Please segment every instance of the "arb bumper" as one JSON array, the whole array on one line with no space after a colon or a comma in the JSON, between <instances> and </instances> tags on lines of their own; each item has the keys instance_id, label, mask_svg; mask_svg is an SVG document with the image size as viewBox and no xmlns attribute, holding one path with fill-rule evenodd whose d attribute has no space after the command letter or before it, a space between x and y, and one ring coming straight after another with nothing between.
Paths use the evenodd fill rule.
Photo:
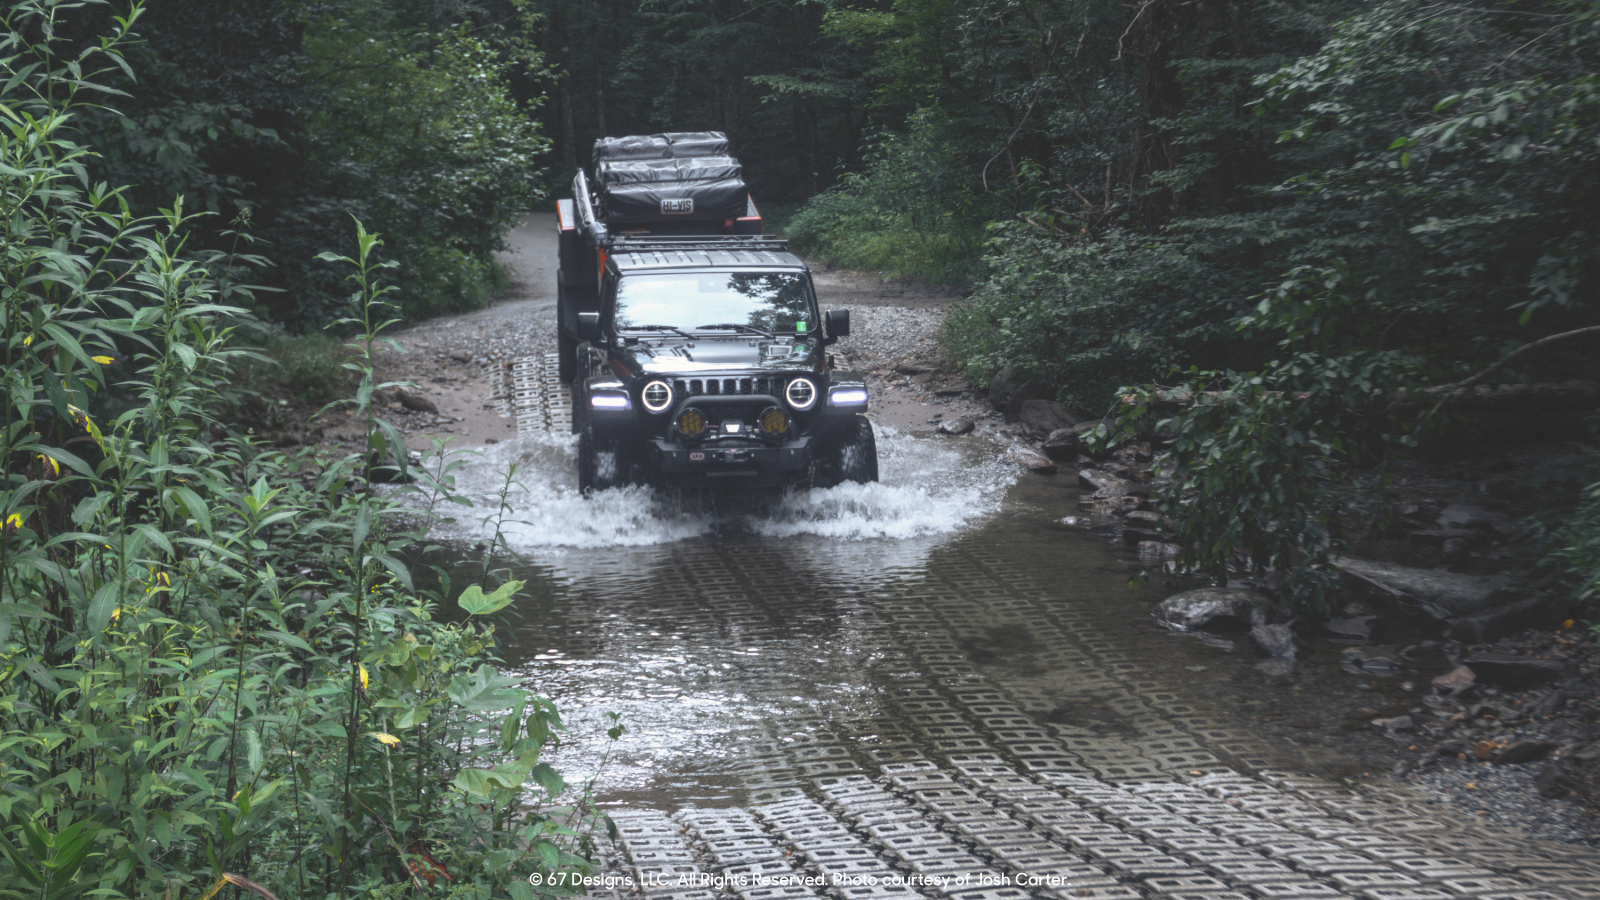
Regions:
<instances>
[{"instance_id":1,"label":"arb bumper","mask_svg":"<svg viewBox=\"0 0 1600 900\"><path fill-rule=\"evenodd\" d=\"M702 482L755 487L783 487L797 482L809 472L815 440L806 436L779 445L763 446L719 446L715 444L688 447L662 440L652 442L657 472L666 480L678 483Z\"/></svg>"}]
</instances>

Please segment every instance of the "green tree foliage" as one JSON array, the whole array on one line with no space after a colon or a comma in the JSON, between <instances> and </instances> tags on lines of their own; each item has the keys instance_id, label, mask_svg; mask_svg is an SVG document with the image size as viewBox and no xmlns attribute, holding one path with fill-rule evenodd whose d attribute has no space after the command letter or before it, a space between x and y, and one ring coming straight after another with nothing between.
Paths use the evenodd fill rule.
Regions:
<instances>
[{"instance_id":1,"label":"green tree foliage","mask_svg":"<svg viewBox=\"0 0 1600 900\"><path fill-rule=\"evenodd\" d=\"M552 100L544 111L545 129L554 142L552 182L564 191L576 166L587 165L593 140L601 136L669 131L718 130L728 134L759 205L796 203L834 183L841 165L859 162L862 136L870 128L869 83L862 77L868 61L826 30L824 20L837 1L771 3L764 0L602 0L587 4L568 0L537 0L543 30L542 45L552 66L548 79L538 83Z\"/></svg>"},{"instance_id":2,"label":"green tree foliage","mask_svg":"<svg viewBox=\"0 0 1600 900\"><path fill-rule=\"evenodd\" d=\"M370 446L328 467L266 451L248 438L213 439L214 414L240 352L226 345L245 310L225 303L208 266L179 252L197 224L178 201L154 217L131 213L126 190L87 180L94 154L75 127L127 69L121 53L142 11L137 4L92 42L67 38L85 7L31 0L6 8L0 58L8 88L0 109L0 325L5 357L0 427L0 895L8 897L205 897L226 885L261 886L282 898L437 891L455 896L536 896L527 876L588 872L590 812L552 805L567 786L542 758L562 725L554 707L495 669L491 615L522 587L419 590L408 561L425 536L401 527L450 497L452 463L417 468L405 493L380 496L371 490L372 456L393 448L393 430L375 418L370 354L384 311L377 238L358 227L355 254L338 262L356 289L349 302L358 389L350 407L366 423ZM455 597L469 617L457 625L435 619L437 606Z\"/></svg>"},{"instance_id":3,"label":"green tree foliage","mask_svg":"<svg viewBox=\"0 0 1600 900\"><path fill-rule=\"evenodd\" d=\"M796 216L795 234L825 257L939 275L978 268L974 224L993 219L973 294L947 321L946 344L978 383L1007 367L1047 378L1075 406L1164 416L1179 476L1168 511L1188 511L1193 568L1291 571L1343 550L1359 524L1331 519L1329 487L1415 438L1429 407L1393 403L1402 391L1467 380L1516 348L1549 339L1492 371L1503 382L1594 377L1597 363L1584 329L1596 325L1596 72L1600 56L1600 7L1589 0L1436 5L1419 0L1258 4L1234 0L1032 3L1021 0L903 0L831 11L830 32L872 54L872 102L917 109L880 144L889 149ZM969 256L928 267L919 246ZM1117 403L1129 385L1146 385L1130 407ZM1169 396L1203 398L1173 414Z\"/></svg>"},{"instance_id":4,"label":"green tree foliage","mask_svg":"<svg viewBox=\"0 0 1600 900\"><path fill-rule=\"evenodd\" d=\"M136 211L152 211L181 194L188 208L217 214L194 228L191 247L233 252L243 247L268 255L275 265L249 273L270 291L255 292L255 311L300 331L318 329L338 314L340 289L326 268L310 263L317 251L348 243L346 224L353 214L388 235L388 251L403 264L390 276L398 287L397 303L408 318L484 305L504 283L491 255L518 216L543 198L540 158L547 144L533 118L539 97L515 87L543 72L542 56L531 45L538 27L528 4L512 0L477 3L411 3L404 0L339 0L328 2L217 3L206 0L162 0L139 21L142 41L128 50L132 74L111 83L125 92L85 115L84 136L101 154L89 164L97 178L130 186L127 196ZM111 13L95 3L62 23L72 35L93 35Z\"/></svg>"},{"instance_id":5,"label":"green tree foliage","mask_svg":"<svg viewBox=\"0 0 1600 900\"><path fill-rule=\"evenodd\" d=\"M985 220L1004 211L1001 205L969 185L966 168L958 164L959 154L946 144L950 132L924 114L915 115L908 134L885 134L869 156L863 173L846 175L836 188L812 199L791 221L786 232L800 250L811 251L830 264L915 276L946 283L966 283L977 274L973 264L986 239Z\"/></svg>"}]
</instances>

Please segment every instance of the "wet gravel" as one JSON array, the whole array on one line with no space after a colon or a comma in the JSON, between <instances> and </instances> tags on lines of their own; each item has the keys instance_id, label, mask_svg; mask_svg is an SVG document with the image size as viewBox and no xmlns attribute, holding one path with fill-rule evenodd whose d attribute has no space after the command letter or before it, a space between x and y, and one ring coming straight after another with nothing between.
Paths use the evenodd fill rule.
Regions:
<instances>
[{"instance_id":1,"label":"wet gravel","mask_svg":"<svg viewBox=\"0 0 1600 900\"><path fill-rule=\"evenodd\" d=\"M910 360L935 361L941 356L937 337L946 312L942 309L883 306L855 308L851 313L851 334L835 345L835 352L853 366L867 368L880 367Z\"/></svg>"},{"instance_id":2,"label":"wet gravel","mask_svg":"<svg viewBox=\"0 0 1600 900\"><path fill-rule=\"evenodd\" d=\"M1495 643L1466 647L1468 654L1503 654L1565 661L1567 674L1557 682L1514 692L1473 685L1457 698L1441 701L1437 692L1424 702L1445 712L1466 712L1443 722L1427 715L1407 746L1400 767L1410 782L1437 792L1447 804L1492 826L1515 827L1537 837L1600 846L1600 820L1575 798L1541 796L1538 781L1540 772L1580 745L1600 738L1600 646L1572 628L1555 631L1528 631ZM1498 764L1493 757L1503 748L1525 741L1542 741L1554 746L1548 757L1524 763Z\"/></svg>"},{"instance_id":3,"label":"wet gravel","mask_svg":"<svg viewBox=\"0 0 1600 900\"><path fill-rule=\"evenodd\" d=\"M1481 822L1492 827L1511 828L1538 839L1600 846L1600 821L1577 804L1563 800L1551 800L1540 796L1535 782L1540 764L1496 766L1488 762L1449 761L1408 779L1413 785L1435 793L1448 806L1468 815L1477 816Z\"/></svg>"}]
</instances>

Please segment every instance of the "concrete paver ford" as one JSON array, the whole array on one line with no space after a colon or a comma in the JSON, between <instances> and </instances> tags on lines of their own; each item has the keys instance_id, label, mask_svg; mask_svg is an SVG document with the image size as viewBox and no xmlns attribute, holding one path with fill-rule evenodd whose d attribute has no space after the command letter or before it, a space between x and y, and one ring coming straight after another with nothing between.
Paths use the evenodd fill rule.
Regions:
<instances>
[{"instance_id":1,"label":"concrete paver ford","mask_svg":"<svg viewBox=\"0 0 1600 900\"><path fill-rule=\"evenodd\" d=\"M1044 768L1024 774L993 753L952 754L944 767L925 760L886 764L876 778L861 774L824 778L748 808L613 811L624 853L597 880L592 894L671 900L808 900L825 897L840 900L1252 900L1584 900L1600 897L1600 854L1590 848L1526 840L1414 804L1403 789L1385 786L1345 787L1327 780L1278 772L1247 776L1223 769L1174 780L1150 779L1114 784L1086 775Z\"/></svg>"}]
</instances>

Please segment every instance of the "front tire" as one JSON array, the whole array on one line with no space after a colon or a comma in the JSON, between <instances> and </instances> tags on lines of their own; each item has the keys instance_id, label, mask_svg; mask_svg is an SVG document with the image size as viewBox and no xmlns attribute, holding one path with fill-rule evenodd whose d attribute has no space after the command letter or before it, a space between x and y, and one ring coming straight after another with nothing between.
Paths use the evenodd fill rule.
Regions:
<instances>
[{"instance_id":1,"label":"front tire","mask_svg":"<svg viewBox=\"0 0 1600 900\"><path fill-rule=\"evenodd\" d=\"M626 483L627 463L617 440L597 435L592 426L586 426L580 431L578 449L578 473L579 491L584 496L590 496L595 492L618 487Z\"/></svg>"},{"instance_id":2,"label":"front tire","mask_svg":"<svg viewBox=\"0 0 1600 900\"><path fill-rule=\"evenodd\" d=\"M874 433L870 422L863 415L852 416L852 421L840 427L824 452L820 467L819 487L831 487L847 481L862 484L879 481L879 475Z\"/></svg>"}]
</instances>

